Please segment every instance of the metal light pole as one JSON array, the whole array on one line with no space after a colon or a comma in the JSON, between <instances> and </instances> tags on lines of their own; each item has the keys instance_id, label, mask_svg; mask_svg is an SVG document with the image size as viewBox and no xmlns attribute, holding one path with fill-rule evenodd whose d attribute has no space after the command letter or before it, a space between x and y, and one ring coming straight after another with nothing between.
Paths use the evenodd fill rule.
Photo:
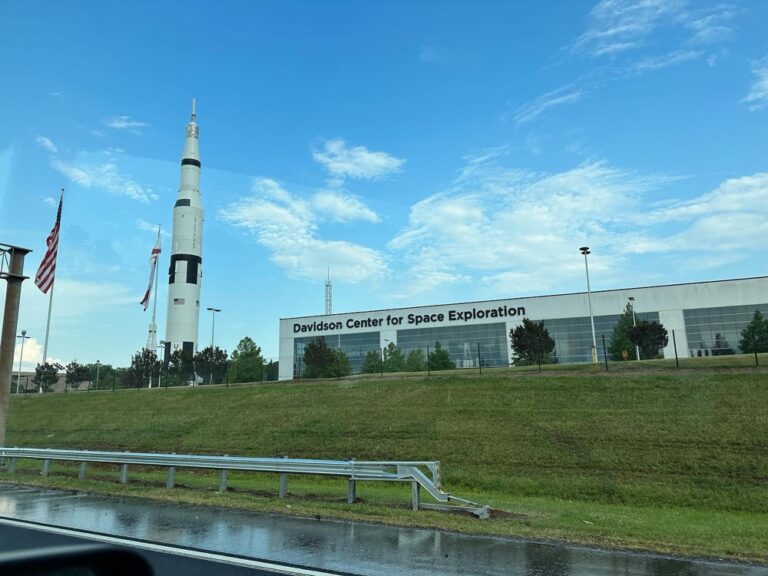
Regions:
<instances>
[{"instance_id":1,"label":"metal light pole","mask_svg":"<svg viewBox=\"0 0 768 576\"><path fill-rule=\"evenodd\" d=\"M212 312L212 324L211 341L212 357L213 355L214 347L215 325L215 315L217 312L221 312L221 309L214 308L212 307L208 307L207 310ZM213 366L211 366L211 371L209 377L209 384L212 384L213 370Z\"/></svg>"},{"instance_id":2,"label":"metal light pole","mask_svg":"<svg viewBox=\"0 0 768 576\"><path fill-rule=\"evenodd\" d=\"M158 376L158 388L162 387L161 386L162 371L164 367L167 367L167 362L164 362L159 371ZM159 349L165 350L166 341L162 340L160 340L156 347Z\"/></svg>"},{"instance_id":3,"label":"metal light pole","mask_svg":"<svg viewBox=\"0 0 768 576\"><path fill-rule=\"evenodd\" d=\"M587 288L589 312L590 318L592 338L591 353L592 351L592 363L597 364L597 352L595 331L593 314L592 310L591 295L587 255L591 253L588 246L584 246L579 249L581 253L584 257L586 274Z\"/></svg>"},{"instance_id":4,"label":"metal light pole","mask_svg":"<svg viewBox=\"0 0 768 576\"><path fill-rule=\"evenodd\" d=\"M211 341L211 348L213 349L214 345L215 327L215 314L222 311L221 310L221 309L214 308L212 307L208 307L207 310L212 312L212 318Z\"/></svg>"},{"instance_id":5,"label":"metal light pole","mask_svg":"<svg viewBox=\"0 0 768 576\"><path fill-rule=\"evenodd\" d=\"M631 296L628 298L632 311L633 323L633 327L636 327L636 318L635 313L634 302L635 298ZM640 360L639 346L636 343L635 347L636 351L636 360Z\"/></svg>"},{"instance_id":6,"label":"metal light pole","mask_svg":"<svg viewBox=\"0 0 768 576\"><path fill-rule=\"evenodd\" d=\"M99 388L100 370L100 362L98 359L96 362L97 366L96 383L96 390L100 389Z\"/></svg>"},{"instance_id":7,"label":"metal light pole","mask_svg":"<svg viewBox=\"0 0 768 576\"><path fill-rule=\"evenodd\" d=\"M381 348L381 376L383 376L384 368L384 354L386 346L385 346ZM384 339L384 343L387 343L391 341L387 339Z\"/></svg>"},{"instance_id":8,"label":"metal light pole","mask_svg":"<svg viewBox=\"0 0 768 576\"><path fill-rule=\"evenodd\" d=\"M31 338L26 335L26 330L22 330L21 335L17 335L17 338L21 338L21 347L20 352L19 365L17 375L17 387L16 394L20 393L20 384L22 361L23 357L24 345L25 340Z\"/></svg>"}]
</instances>

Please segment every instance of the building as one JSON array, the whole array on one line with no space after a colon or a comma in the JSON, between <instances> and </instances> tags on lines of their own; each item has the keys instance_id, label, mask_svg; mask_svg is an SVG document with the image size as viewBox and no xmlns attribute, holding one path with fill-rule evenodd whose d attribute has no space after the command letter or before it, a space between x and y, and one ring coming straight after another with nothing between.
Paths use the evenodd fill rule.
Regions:
<instances>
[{"instance_id":1,"label":"building","mask_svg":"<svg viewBox=\"0 0 768 576\"><path fill-rule=\"evenodd\" d=\"M280 319L280 380L291 379L302 375L304 346L321 336L331 348L339 348L348 356L354 372L360 372L368 351L379 351L393 341L406 355L419 348L426 353L438 340L459 368L477 368L481 360L483 366L509 366L511 354L509 332L526 318L542 321L555 341L555 353L559 363L590 362L592 338L587 293L578 293L393 309ZM721 353L738 352L739 333L751 320L756 309L768 317L768 277L751 278L598 291L591 294L598 354L603 359L602 340L609 343L615 325L631 297L638 320L658 321L666 327L670 335L669 344L663 351L664 357L673 358L676 350L680 357L710 356L716 350Z\"/></svg>"}]
</instances>

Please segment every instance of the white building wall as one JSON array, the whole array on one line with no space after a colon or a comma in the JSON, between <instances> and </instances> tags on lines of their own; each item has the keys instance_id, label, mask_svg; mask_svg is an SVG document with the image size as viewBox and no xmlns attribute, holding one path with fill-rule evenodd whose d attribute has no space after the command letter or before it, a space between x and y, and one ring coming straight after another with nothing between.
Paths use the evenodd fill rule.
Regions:
<instances>
[{"instance_id":1,"label":"white building wall","mask_svg":"<svg viewBox=\"0 0 768 576\"><path fill-rule=\"evenodd\" d=\"M379 331L381 348L386 345L385 339L395 342L397 330L430 327L438 327L505 322L507 327L508 350L510 345L508 332L526 317L537 321L551 319L587 317L589 313L587 293L579 293L393 309L280 319L280 367L279 376L281 380L293 378L293 340L297 337L311 337ZM660 321L670 332L670 344L663 350L666 358L674 357L670 330L675 329L679 357L688 357L688 346L682 310L725 306L762 304L768 302L768 277L600 291L592 292L593 316L622 314L630 296L634 297L635 312L658 312ZM503 316L463 318L474 311L504 310L508 312ZM342 327L329 329L327 325L339 323Z\"/></svg>"}]
</instances>

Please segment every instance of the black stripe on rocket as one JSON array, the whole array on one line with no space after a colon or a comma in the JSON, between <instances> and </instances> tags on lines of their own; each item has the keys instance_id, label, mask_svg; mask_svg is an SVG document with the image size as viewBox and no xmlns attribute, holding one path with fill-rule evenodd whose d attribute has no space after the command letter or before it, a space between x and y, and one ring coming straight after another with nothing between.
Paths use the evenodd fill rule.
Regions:
<instances>
[{"instance_id":1,"label":"black stripe on rocket","mask_svg":"<svg viewBox=\"0 0 768 576\"><path fill-rule=\"evenodd\" d=\"M176 266L178 261L184 261L187 263L186 272L186 284L197 284L198 272L198 267L201 266L202 258L199 256L187 254L173 254L171 257L169 271L169 284L174 284L176 275Z\"/></svg>"},{"instance_id":2,"label":"black stripe on rocket","mask_svg":"<svg viewBox=\"0 0 768 576\"><path fill-rule=\"evenodd\" d=\"M201 168L201 163L199 160L190 158L183 158L181 162L181 166L188 165L192 165Z\"/></svg>"}]
</instances>

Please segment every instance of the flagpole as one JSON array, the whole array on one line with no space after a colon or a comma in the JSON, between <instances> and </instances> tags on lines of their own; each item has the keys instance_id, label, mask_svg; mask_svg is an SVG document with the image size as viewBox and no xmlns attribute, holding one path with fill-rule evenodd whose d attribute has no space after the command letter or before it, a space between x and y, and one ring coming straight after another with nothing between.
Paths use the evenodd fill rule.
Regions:
<instances>
[{"instance_id":1,"label":"flagpole","mask_svg":"<svg viewBox=\"0 0 768 576\"><path fill-rule=\"evenodd\" d=\"M55 241L53 255L51 272L55 274L55 269L58 252L58 237L60 233L60 222L63 200L64 189L62 187L57 213L56 222L47 243L53 238L55 232ZM55 282L52 276L49 291L49 301L46 328L43 355L43 364L47 364L47 356L52 306L53 291ZM41 267L46 263L46 258L50 255L47 251ZM39 386L39 393L43 393L42 381ZM36 285L42 289L36 277ZM42 270L38 268L38 276ZM48 249L50 252L51 248L49 243Z\"/></svg>"},{"instance_id":2,"label":"flagpole","mask_svg":"<svg viewBox=\"0 0 768 576\"><path fill-rule=\"evenodd\" d=\"M157 347L156 332L157 334L156 317L157 291L157 280L159 265L159 253L154 256L154 248L153 253L154 258L153 265L153 276L151 280L154 284L154 295L152 317L149 334L148 343L148 347L152 352L156 354ZM158 229L156 247L159 245L161 230L161 226L158 224ZM150 372L148 388L152 388L152 376Z\"/></svg>"},{"instance_id":3,"label":"flagpole","mask_svg":"<svg viewBox=\"0 0 768 576\"><path fill-rule=\"evenodd\" d=\"M156 306L157 302L158 276L159 262L160 254L158 254L156 258L155 268L154 273L154 292L153 311L152 316L153 334L152 343L153 349L156 353L156 334L157 330L156 323ZM161 228L159 224L158 229L158 242L160 237L161 232Z\"/></svg>"},{"instance_id":4,"label":"flagpole","mask_svg":"<svg viewBox=\"0 0 768 576\"><path fill-rule=\"evenodd\" d=\"M46 329L44 342L43 361L44 365L47 361L47 354L49 338L49 333L51 317L52 305L52 299L55 281L51 286L49 292L49 301L47 319ZM39 393L43 393L42 386L42 381L39 385Z\"/></svg>"}]
</instances>

